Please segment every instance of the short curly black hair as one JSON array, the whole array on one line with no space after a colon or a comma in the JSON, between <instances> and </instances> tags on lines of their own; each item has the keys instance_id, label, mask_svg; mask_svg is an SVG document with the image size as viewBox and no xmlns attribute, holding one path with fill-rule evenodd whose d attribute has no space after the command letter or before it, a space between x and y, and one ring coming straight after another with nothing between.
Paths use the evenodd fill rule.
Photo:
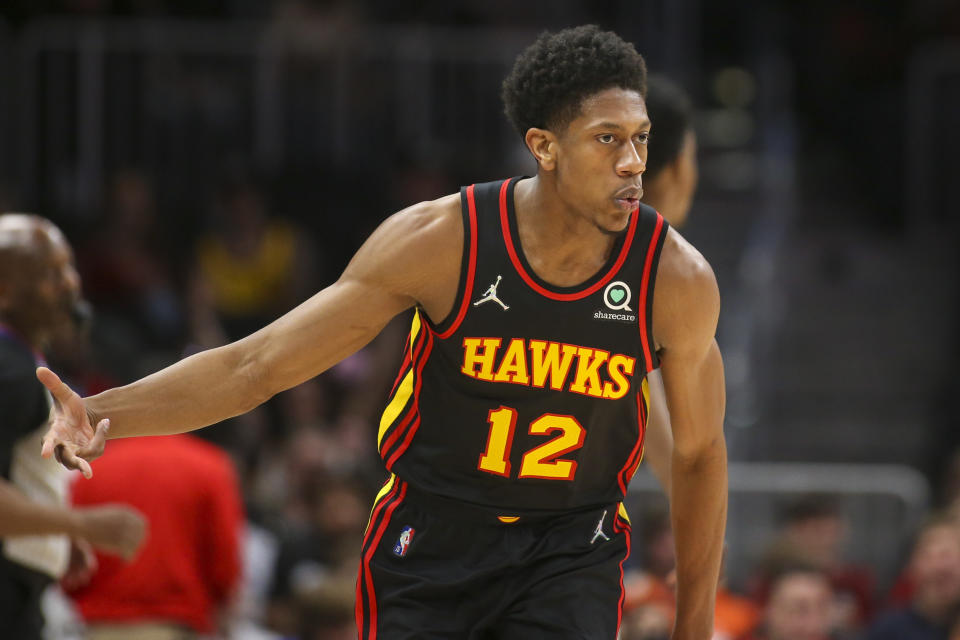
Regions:
<instances>
[{"instance_id":1,"label":"short curly black hair","mask_svg":"<svg viewBox=\"0 0 960 640\"><path fill-rule=\"evenodd\" d=\"M577 117L584 99L606 89L616 87L635 91L646 96L646 64L633 45L625 41L613 32L603 31L595 25L584 25L554 33L544 32L535 42L519 55L512 70L503 82L502 95L506 115L522 137L533 127L559 131Z\"/></svg>"}]
</instances>

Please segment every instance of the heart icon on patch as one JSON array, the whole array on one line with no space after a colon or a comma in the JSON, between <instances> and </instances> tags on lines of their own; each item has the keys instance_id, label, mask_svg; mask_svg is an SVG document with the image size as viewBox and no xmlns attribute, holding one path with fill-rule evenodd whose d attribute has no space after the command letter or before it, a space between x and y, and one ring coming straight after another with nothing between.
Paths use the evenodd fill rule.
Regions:
<instances>
[{"instance_id":1,"label":"heart icon on patch","mask_svg":"<svg viewBox=\"0 0 960 640\"><path fill-rule=\"evenodd\" d=\"M629 287L624 281L615 281L607 285L603 295L603 301L608 308L614 310L618 310L633 311L629 306L631 298L631 292Z\"/></svg>"}]
</instances>

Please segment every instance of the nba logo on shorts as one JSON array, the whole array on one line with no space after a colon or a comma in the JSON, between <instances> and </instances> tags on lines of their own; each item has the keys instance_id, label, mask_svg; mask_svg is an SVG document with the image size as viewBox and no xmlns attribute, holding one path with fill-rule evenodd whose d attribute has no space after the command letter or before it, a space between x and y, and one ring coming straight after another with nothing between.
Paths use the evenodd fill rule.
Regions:
<instances>
[{"instance_id":1,"label":"nba logo on shorts","mask_svg":"<svg viewBox=\"0 0 960 640\"><path fill-rule=\"evenodd\" d=\"M412 527L406 525L401 532L397 542L393 550L394 554L399 557L404 557L407 553L410 544L411 544L415 531Z\"/></svg>"}]
</instances>

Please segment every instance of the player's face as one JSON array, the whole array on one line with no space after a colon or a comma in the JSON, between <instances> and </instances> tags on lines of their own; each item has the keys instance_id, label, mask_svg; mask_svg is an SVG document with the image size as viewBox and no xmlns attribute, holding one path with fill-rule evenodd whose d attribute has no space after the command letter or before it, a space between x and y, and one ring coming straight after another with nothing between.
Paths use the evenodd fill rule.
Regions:
<instances>
[{"instance_id":1,"label":"player's face","mask_svg":"<svg viewBox=\"0 0 960 640\"><path fill-rule=\"evenodd\" d=\"M650 131L650 123L642 96L635 91L612 87L583 100L580 113L557 138L558 149L556 168L556 180L559 194L571 207L589 218L601 230L608 233L618 233L626 228L631 214L637 207L642 194L642 174L646 167L648 138Z\"/></svg>"}]
</instances>

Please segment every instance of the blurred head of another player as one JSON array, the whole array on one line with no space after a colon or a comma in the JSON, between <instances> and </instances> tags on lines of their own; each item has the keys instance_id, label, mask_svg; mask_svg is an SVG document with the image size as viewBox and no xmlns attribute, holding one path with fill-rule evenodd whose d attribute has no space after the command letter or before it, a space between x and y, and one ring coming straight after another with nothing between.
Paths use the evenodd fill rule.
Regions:
<instances>
[{"instance_id":1,"label":"blurred head of another player","mask_svg":"<svg viewBox=\"0 0 960 640\"><path fill-rule=\"evenodd\" d=\"M651 76L648 83L646 105L652 127L646 171L644 175L644 202L655 208L675 227L682 226L686 220L692 201L698 178L696 159L696 137L693 127L691 103L685 93L677 86L662 77Z\"/></svg>"},{"instance_id":2,"label":"blurred head of another player","mask_svg":"<svg viewBox=\"0 0 960 640\"><path fill-rule=\"evenodd\" d=\"M646 67L643 59L631 45L612 32L605 32L592 25L543 34L518 57L512 70L503 83L502 94L507 115L538 162L538 177L548 186L565 209L584 218L606 233L618 233L625 229L642 195L641 176L646 167L648 138L650 126L644 99L646 90Z\"/></svg>"},{"instance_id":3,"label":"blurred head of another player","mask_svg":"<svg viewBox=\"0 0 960 640\"><path fill-rule=\"evenodd\" d=\"M35 215L15 213L0 214L0 320L14 330L36 348L43 348L56 335L73 327L75 311L80 299L80 280L74 265L73 252L60 230L48 220Z\"/></svg>"}]
</instances>

